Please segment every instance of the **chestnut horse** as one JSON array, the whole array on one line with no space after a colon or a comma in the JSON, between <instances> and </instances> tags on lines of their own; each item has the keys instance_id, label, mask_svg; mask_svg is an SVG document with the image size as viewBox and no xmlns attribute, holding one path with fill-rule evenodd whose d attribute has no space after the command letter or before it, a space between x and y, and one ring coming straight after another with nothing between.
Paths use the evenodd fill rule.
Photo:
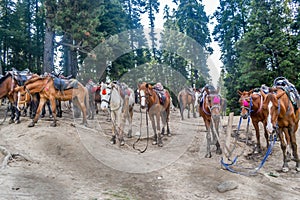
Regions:
<instances>
[{"instance_id":1,"label":"chestnut horse","mask_svg":"<svg viewBox=\"0 0 300 200\"><path fill-rule=\"evenodd\" d=\"M184 88L179 92L178 96L177 96L180 108L181 119L184 120L184 116L183 115L186 108L188 109L188 116L186 117L190 118L190 105L192 105L193 118L194 117L196 117L195 108L194 110L195 98L195 92L191 90L188 88Z\"/></svg>"},{"instance_id":2,"label":"chestnut horse","mask_svg":"<svg viewBox=\"0 0 300 200\"><path fill-rule=\"evenodd\" d=\"M219 94L219 88L217 91L212 85L208 85L204 87L202 98L200 101L199 108L199 113L202 117L205 123L206 128L207 132L206 136L207 142L207 151L205 156L206 158L210 158L212 156L211 153L210 145L215 144L217 148L216 153L218 154L222 154L222 149L221 151L219 140L218 142L220 120L221 106L221 97ZM211 131L212 133L213 141L211 141Z\"/></svg>"},{"instance_id":3,"label":"chestnut horse","mask_svg":"<svg viewBox=\"0 0 300 200\"><path fill-rule=\"evenodd\" d=\"M281 147L283 154L283 162L282 171L285 172L289 171L288 164L290 160L290 154L289 150L292 149L293 159L296 163L296 170L300 172L300 162L297 150L296 133L298 128L299 118L299 112L300 112L299 108L295 108L292 103L286 91L281 87L271 88L269 94L264 94L261 90L261 94L264 96L263 108L267 113L267 124L266 128L268 132L274 136L274 134L278 134L281 143Z\"/></svg>"},{"instance_id":4,"label":"chestnut horse","mask_svg":"<svg viewBox=\"0 0 300 200\"><path fill-rule=\"evenodd\" d=\"M240 96L239 102L241 107L241 112L240 114L243 119L248 119L246 118L251 117L252 123L255 129L256 133L257 146L256 147L254 151L257 152L261 153L261 144L260 140L259 123L260 121L263 125L264 129L264 134L268 149L269 145L268 134L266 128L266 123L267 116L266 112L264 112L262 108L263 106L263 97L260 92L253 92L253 90L249 90L251 91L237 91Z\"/></svg>"},{"instance_id":5,"label":"chestnut horse","mask_svg":"<svg viewBox=\"0 0 300 200\"><path fill-rule=\"evenodd\" d=\"M53 123L51 123L51 126L56 126L57 119L56 118L56 99L62 101L72 100L73 103L79 106L83 114L83 124L87 126L87 108L89 99L87 90L81 83L74 79L70 79L77 86L61 91L55 88L54 83L53 77L49 76L41 77L43 76L35 76L25 82L24 86L15 89L19 92L18 96L19 102L22 102L22 98L24 100L26 93L32 94L39 93L40 99L39 105L35 116L32 122L27 127L33 127L38 120L43 107L47 100L50 100L51 107L53 114Z\"/></svg>"},{"instance_id":6,"label":"chestnut horse","mask_svg":"<svg viewBox=\"0 0 300 200\"><path fill-rule=\"evenodd\" d=\"M138 88L140 100L140 105L142 109L146 108L149 115L154 133L153 141L153 145L159 144L157 145L161 147L163 146L162 139L161 135L164 134L165 130L165 125L167 125L167 135L171 137L170 129L169 131L169 127L170 103L170 95L168 91L166 90L161 91L157 91L154 86L145 82L144 82L140 84L139 83ZM160 119L162 122L163 126L162 130L160 130ZM160 95L164 95L163 100L158 96ZM164 93L162 94L158 94L158 92ZM155 118L156 116L156 124L155 121L154 116Z\"/></svg>"},{"instance_id":7,"label":"chestnut horse","mask_svg":"<svg viewBox=\"0 0 300 200\"><path fill-rule=\"evenodd\" d=\"M134 97L134 91L130 88L124 83L112 83L108 84L104 83L101 83L101 109L105 111L109 110L111 116L112 126L112 134L111 143L114 144L116 143L116 138L117 136L121 146L123 146L125 143L123 135L124 130L124 126L127 120L129 123L128 139L132 137L132 128L133 108L135 100Z\"/></svg>"}]
</instances>

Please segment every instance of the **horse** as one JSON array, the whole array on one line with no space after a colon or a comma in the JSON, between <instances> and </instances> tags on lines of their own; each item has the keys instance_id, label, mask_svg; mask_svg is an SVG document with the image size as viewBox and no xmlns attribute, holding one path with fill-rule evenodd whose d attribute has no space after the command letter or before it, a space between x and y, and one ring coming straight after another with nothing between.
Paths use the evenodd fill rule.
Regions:
<instances>
[{"instance_id":1,"label":"horse","mask_svg":"<svg viewBox=\"0 0 300 200\"><path fill-rule=\"evenodd\" d=\"M202 120L204 120L207 132L206 136L207 142L207 151L205 156L206 158L210 158L212 157L210 147L211 144L215 143L215 144L217 148L216 153L218 154L222 154L222 149L221 151L219 140L218 142L217 136L219 136L220 113L221 111L221 97L219 94L219 89L216 90L213 86L209 85L208 85L203 88L203 90L202 99L200 100L199 109L198 108L200 116L204 119ZM211 135L210 130L211 130L213 138L213 142L211 142ZM214 130L214 128L216 130L216 134Z\"/></svg>"},{"instance_id":2,"label":"horse","mask_svg":"<svg viewBox=\"0 0 300 200\"><path fill-rule=\"evenodd\" d=\"M101 86L98 86L95 92L94 99L95 111L97 115L99 113L98 104L101 104L101 96L100 92L101 90Z\"/></svg>"},{"instance_id":3,"label":"horse","mask_svg":"<svg viewBox=\"0 0 300 200\"><path fill-rule=\"evenodd\" d=\"M95 103L99 100L96 101L96 94L98 90L98 93L97 98L98 98L100 89L100 86L99 86L91 80L89 80L85 86L87 88L89 96L89 106L91 110L90 111L91 115L91 119L94 119L95 112L95 110L97 114L98 112L98 108L96 109L97 104ZM101 97L100 100L101 102Z\"/></svg>"},{"instance_id":4,"label":"horse","mask_svg":"<svg viewBox=\"0 0 300 200\"><path fill-rule=\"evenodd\" d=\"M43 107L47 100L50 100L51 107L53 114L53 121L51 124L51 126L55 127L57 122L56 115L56 99L62 101L72 100L76 104L79 106L83 114L83 120L82 124L87 125L87 109L86 104L88 107L88 100L89 102L88 96L87 89L79 82L75 79L69 79L71 85L64 89L65 90L60 90L55 87L54 81L54 77L49 75L45 76L37 76L33 77L25 82L24 86L19 87L15 89L18 93L18 100L21 104L17 106L22 106L22 101L25 97L26 93L31 94L39 93L40 99L39 105L35 116L32 122L27 127L33 127L38 121L41 112ZM63 84L67 84L68 82L63 81Z\"/></svg>"},{"instance_id":5,"label":"horse","mask_svg":"<svg viewBox=\"0 0 300 200\"><path fill-rule=\"evenodd\" d=\"M12 71L8 71L4 76L0 78L0 99L4 98L2 97L7 97L12 105L11 107L12 111L11 113L11 117L9 121L10 124L15 122L16 123L20 123L20 112L17 108L16 106L17 100L17 95L14 91L15 88L20 85L24 83L23 77L25 79L30 77L31 75L27 70L23 72L18 71L13 68Z\"/></svg>"},{"instance_id":6,"label":"horse","mask_svg":"<svg viewBox=\"0 0 300 200\"><path fill-rule=\"evenodd\" d=\"M267 149L269 146L269 142L267 130L266 131L267 116L266 112L262 109L263 107L263 103L264 99L261 93L262 92L254 92L254 90L249 90L251 91L237 91L240 96L239 101L241 108L240 116L244 119L246 119L251 116L251 120L254 127L255 128L257 145L253 152L256 152L261 153L262 149L261 148L259 125L260 121L263 125L264 129L264 134L266 141L267 145Z\"/></svg>"},{"instance_id":7,"label":"horse","mask_svg":"<svg viewBox=\"0 0 300 200\"><path fill-rule=\"evenodd\" d=\"M162 139L161 135L164 135L165 131L165 126L167 126L167 135L171 137L169 126L170 104L170 93L166 90L157 89L156 87L151 85L151 84L144 82L138 84L138 88L140 101L141 110L146 108L149 115L154 133L153 141L152 144L154 145L158 144L159 148L163 146ZM160 130L160 121L161 119L163 125L162 130ZM156 124L155 121L154 116L155 118L156 116ZM161 99L160 96L164 96Z\"/></svg>"},{"instance_id":8,"label":"horse","mask_svg":"<svg viewBox=\"0 0 300 200\"><path fill-rule=\"evenodd\" d=\"M190 118L190 105L192 105L193 118L194 117L196 117L196 114L194 109L195 99L195 95L194 91L192 91L188 88L183 88L178 94L178 96L177 96L180 108L181 119L184 120L184 116L183 115L184 111L186 108L187 106L188 112L188 118Z\"/></svg>"},{"instance_id":9,"label":"horse","mask_svg":"<svg viewBox=\"0 0 300 200\"><path fill-rule=\"evenodd\" d=\"M296 169L299 173L300 169L300 162L297 150L296 133L298 128L300 108L294 107L289 97L288 91L287 91L282 87L277 87L275 88L271 88L269 94L264 94L262 90L261 93L264 99L263 105L263 109L267 112L267 123L266 128L270 135L274 138L274 134L278 134L280 140L282 153L283 153L283 162L282 171L285 172L289 171L288 163L290 160L290 154L289 150L292 149L293 155L293 159L296 163Z\"/></svg>"},{"instance_id":10,"label":"horse","mask_svg":"<svg viewBox=\"0 0 300 200\"><path fill-rule=\"evenodd\" d=\"M118 138L121 147L125 144L123 135L124 131L124 127L127 119L129 124L129 128L127 136L128 138L132 138L132 120L133 116L134 96L134 91L130 88L124 83L114 82L108 83L110 84L105 83L101 83L101 109L105 111L109 111L111 116L112 126L112 136L111 140L110 140L112 144L116 144L116 138Z\"/></svg>"}]
</instances>

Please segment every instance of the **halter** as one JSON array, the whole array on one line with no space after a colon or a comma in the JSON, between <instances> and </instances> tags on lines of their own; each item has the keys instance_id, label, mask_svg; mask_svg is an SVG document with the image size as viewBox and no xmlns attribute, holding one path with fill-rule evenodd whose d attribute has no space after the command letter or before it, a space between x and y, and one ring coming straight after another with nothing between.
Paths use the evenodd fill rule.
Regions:
<instances>
[{"instance_id":1,"label":"halter","mask_svg":"<svg viewBox=\"0 0 300 200\"><path fill-rule=\"evenodd\" d=\"M204 104L203 102L202 104L202 108L205 114L210 115L211 115L212 110L216 108L220 108L219 109L221 108L220 103L220 95L216 94L217 95L209 95L205 94L204 99L207 97L214 97L213 100L213 106L208 106L209 108L209 112L205 109Z\"/></svg>"}]
</instances>

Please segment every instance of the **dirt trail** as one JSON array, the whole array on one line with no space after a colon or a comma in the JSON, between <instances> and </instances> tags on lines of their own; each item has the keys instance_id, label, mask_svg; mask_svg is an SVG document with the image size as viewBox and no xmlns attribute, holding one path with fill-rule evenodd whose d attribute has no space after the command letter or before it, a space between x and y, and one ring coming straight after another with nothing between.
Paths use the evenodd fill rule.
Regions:
<instances>
[{"instance_id":1,"label":"dirt trail","mask_svg":"<svg viewBox=\"0 0 300 200\"><path fill-rule=\"evenodd\" d=\"M182 121L178 110L171 113L170 126L173 136L163 138L164 147L158 148L150 143L147 150L144 154L140 154L132 148L132 144L136 141L136 137L126 140L126 145L122 147L109 144L111 123L106 121L106 115L102 113L97 115L97 119L89 121L89 127L84 127L79 124L80 119L73 120L72 113L64 112L63 117L58 123L58 127L50 127L49 117L42 119L32 128L27 127L30 121L28 117L22 117L22 124L10 124L6 122L0 126L0 145L6 148L13 153L19 153L27 156L32 161L25 161L19 158L10 162L6 169L0 169L0 199L120 199L234 199L300 199L300 174L295 171L295 162L290 162L290 171L286 173L280 173L282 162L282 155L278 141L264 166L255 176L245 176L232 173L222 169L220 162L221 156L216 155L213 150L213 158L204 158L206 148L205 129L202 118L193 118ZM145 119L145 114L139 114L137 107L134 116L133 133L141 132L145 139L147 132L146 123L140 124L140 118ZM218 192L216 187L226 181L232 181L237 184L237 188L223 193ZM243 156L239 157L238 164L242 166L258 166L263 154L255 160L248 160ZM136 145L141 149L146 146L147 140L143 139ZM252 146L246 146L245 154L251 151ZM270 172L278 174L278 177L268 176ZM237 126L239 117L235 117L234 122ZM224 118L222 123L227 124L227 118ZM242 148L243 143L239 143L238 148ZM150 127L149 132L152 136L152 131ZM0 153L0 160L4 157ZM0 111L3 115L3 106Z\"/></svg>"}]
</instances>

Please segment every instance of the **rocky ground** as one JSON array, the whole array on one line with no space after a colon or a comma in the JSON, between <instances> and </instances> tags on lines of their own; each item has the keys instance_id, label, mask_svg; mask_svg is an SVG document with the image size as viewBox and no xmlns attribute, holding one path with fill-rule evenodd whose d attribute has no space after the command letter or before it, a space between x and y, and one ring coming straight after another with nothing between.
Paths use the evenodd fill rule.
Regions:
<instances>
[{"instance_id":1,"label":"rocky ground","mask_svg":"<svg viewBox=\"0 0 300 200\"><path fill-rule=\"evenodd\" d=\"M11 153L15 155L5 168L0 169L0 199L91 199L214 199L300 199L300 174L295 171L295 162L290 163L290 171L286 173L281 173L282 155L279 142L275 143L272 154L268 158L263 167L253 175L249 175L250 170L246 167L258 167L265 153L249 157L248 154L252 152L254 136L247 146L242 140L238 142L233 155L243 154L238 158L237 165L242 168L234 168L245 175L232 173L224 169L220 163L222 157L227 161L225 155L216 155L214 146L212 146L213 151L212 158L205 158L206 149L205 128L201 117L180 120L179 111L171 111L170 126L172 136L163 138L164 146L160 148L151 144L147 139L147 125L144 112L140 113L136 106L134 114L133 134L141 133L142 139L136 143L137 136L130 139L125 138L126 146L110 145L111 122L107 121L107 114L102 112L93 120L89 120L88 127L80 125L81 119L74 119L72 112L64 109L63 118L59 119L57 127L50 127L50 120L49 116L39 120L35 127L31 128L26 127L30 122L29 117L21 117L21 124L9 124L7 119L0 127L0 145ZM225 128L229 119L225 116L222 120L222 126L220 139L225 138ZM146 153L140 153L132 147L135 142L135 148L142 150L147 147ZM233 124L235 129L240 117L235 116ZM0 107L1 119L3 119L4 107ZM245 132L246 122L243 123L241 132ZM150 123L149 125L149 135L153 134ZM0 153L1 162L6 156ZM265 147L265 139L261 137L262 141ZM254 132L250 126L252 134Z\"/></svg>"}]
</instances>

